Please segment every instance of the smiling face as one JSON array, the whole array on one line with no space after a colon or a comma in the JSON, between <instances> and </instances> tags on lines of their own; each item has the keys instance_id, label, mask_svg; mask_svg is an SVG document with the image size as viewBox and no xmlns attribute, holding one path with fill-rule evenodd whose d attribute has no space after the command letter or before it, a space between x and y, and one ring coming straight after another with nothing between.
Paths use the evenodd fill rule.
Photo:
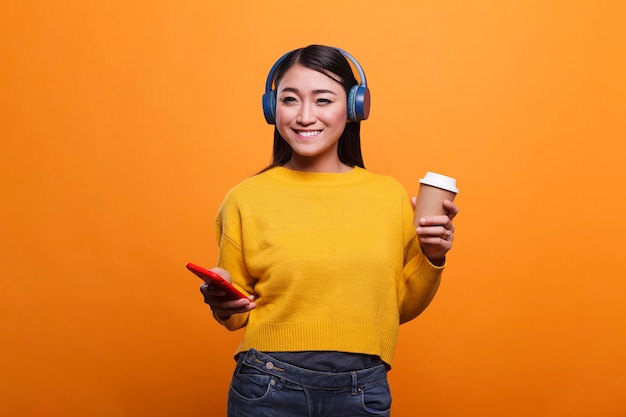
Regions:
<instances>
[{"instance_id":1,"label":"smiling face","mask_svg":"<svg viewBox=\"0 0 626 417\"><path fill-rule=\"evenodd\" d=\"M337 78L333 73L329 76L297 64L287 70L277 85L276 126L281 136L292 148L292 158L285 166L292 169L321 172L344 172L347 167L340 162L337 152L338 141L344 130L348 121L347 106L347 95L342 85L331 77Z\"/></svg>"}]
</instances>

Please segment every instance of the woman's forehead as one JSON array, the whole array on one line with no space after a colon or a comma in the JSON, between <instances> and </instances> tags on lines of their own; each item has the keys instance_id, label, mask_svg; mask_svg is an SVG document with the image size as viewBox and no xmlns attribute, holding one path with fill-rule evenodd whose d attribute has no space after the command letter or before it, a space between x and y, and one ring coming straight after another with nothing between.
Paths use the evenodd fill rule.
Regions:
<instances>
[{"instance_id":1,"label":"woman's forehead","mask_svg":"<svg viewBox=\"0 0 626 417\"><path fill-rule=\"evenodd\" d=\"M326 88L334 87L343 89L340 79L337 75L330 72L322 72L299 65L296 64L286 71L278 82L277 88L282 89L288 87L293 89L295 85L310 86L323 86Z\"/></svg>"}]
</instances>

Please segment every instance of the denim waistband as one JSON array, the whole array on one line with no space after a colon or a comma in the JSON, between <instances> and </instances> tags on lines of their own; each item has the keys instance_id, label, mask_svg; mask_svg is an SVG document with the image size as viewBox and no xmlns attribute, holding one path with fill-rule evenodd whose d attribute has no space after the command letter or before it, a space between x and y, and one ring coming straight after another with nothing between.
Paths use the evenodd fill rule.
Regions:
<instances>
[{"instance_id":1,"label":"denim waistband","mask_svg":"<svg viewBox=\"0 0 626 417\"><path fill-rule=\"evenodd\" d=\"M298 351L292 352L279 351L265 352L265 353L280 361L288 363L305 369L323 372L329 372L336 373L373 368L383 363L379 356L337 351Z\"/></svg>"},{"instance_id":2,"label":"denim waistband","mask_svg":"<svg viewBox=\"0 0 626 417\"><path fill-rule=\"evenodd\" d=\"M387 372L384 364L370 368L356 371L335 373L331 372L322 372L305 369L278 360L270 355L252 349L239 355L238 360L238 365L244 364L262 372L304 387L320 389L339 389L344 388L353 389L379 383L386 380L387 376Z\"/></svg>"}]
</instances>

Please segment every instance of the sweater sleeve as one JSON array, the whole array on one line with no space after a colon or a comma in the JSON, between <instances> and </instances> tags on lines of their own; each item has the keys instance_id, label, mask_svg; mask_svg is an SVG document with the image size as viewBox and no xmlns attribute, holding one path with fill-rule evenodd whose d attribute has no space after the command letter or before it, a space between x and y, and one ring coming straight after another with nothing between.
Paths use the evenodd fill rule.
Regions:
<instances>
[{"instance_id":1,"label":"sweater sleeve","mask_svg":"<svg viewBox=\"0 0 626 417\"><path fill-rule=\"evenodd\" d=\"M405 261L402 273L401 281L398 286L398 302L400 323L405 323L415 318L426 309L434 297L439 287L442 273L445 265L440 267L432 264L422 252L413 222L413 210L408 199L403 206L403 220L405 224Z\"/></svg>"},{"instance_id":2,"label":"sweater sleeve","mask_svg":"<svg viewBox=\"0 0 626 417\"><path fill-rule=\"evenodd\" d=\"M217 266L229 272L232 278L233 285L245 294L249 295L254 293L254 284L255 280L250 275L245 265L242 249L242 232L240 215L235 201L228 194L221 207L215 220L215 231L217 240L219 247ZM234 314L226 320L217 320L229 330L236 330L246 326L248 320L249 312L245 313Z\"/></svg>"}]
</instances>

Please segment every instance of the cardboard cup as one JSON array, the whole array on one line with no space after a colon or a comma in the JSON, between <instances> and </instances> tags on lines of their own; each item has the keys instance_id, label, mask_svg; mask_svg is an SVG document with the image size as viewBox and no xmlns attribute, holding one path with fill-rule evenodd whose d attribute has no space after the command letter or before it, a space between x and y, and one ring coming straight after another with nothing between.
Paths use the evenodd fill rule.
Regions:
<instances>
[{"instance_id":1,"label":"cardboard cup","mask_svg":"<svg viewBox=\"0 0 626 417\"><path fill-rule=\"evenodd\" d=\"M419 180L420 185L415 209L414 222L414 226L419 226L419 219L425 216L443 215L447 214L447 210L443 205L443 201L447 199L453 201L459 191L456 187L456 179L431 172L427 172L423 179Z\"/></svg>"}]
</instances>

